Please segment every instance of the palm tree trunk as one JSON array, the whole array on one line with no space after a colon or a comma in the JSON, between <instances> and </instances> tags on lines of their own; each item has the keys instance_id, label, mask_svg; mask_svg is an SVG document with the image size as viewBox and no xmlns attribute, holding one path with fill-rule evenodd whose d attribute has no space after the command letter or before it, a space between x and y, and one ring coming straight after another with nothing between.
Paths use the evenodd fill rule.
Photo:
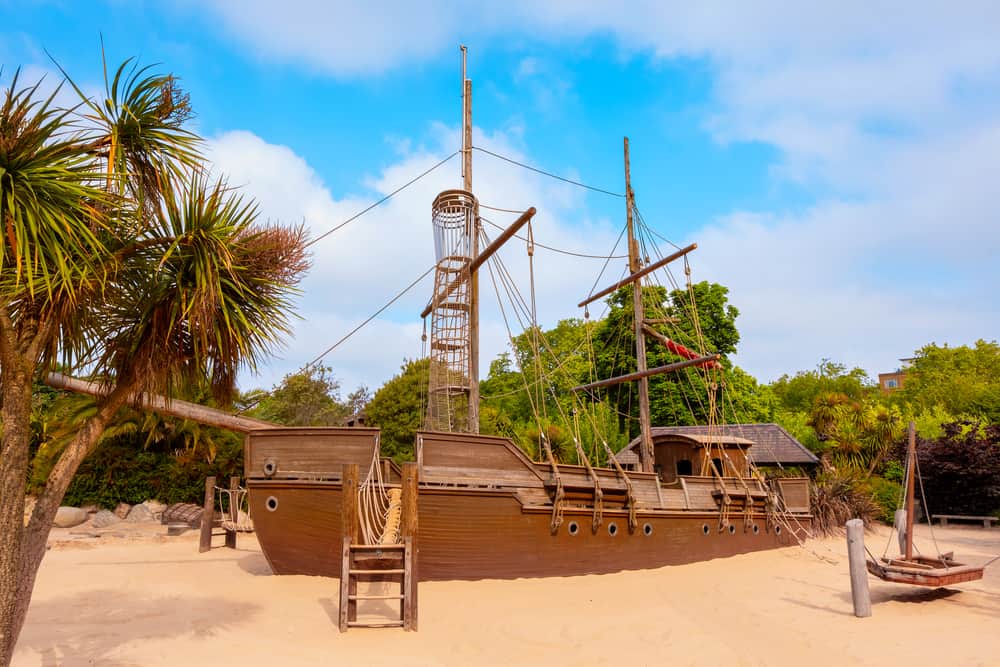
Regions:
<instances>
[{"instance_id":1,"label":"palm tree trunk","mask_svg":"<svg viewBox=\"0 0 1000 667\"><path fill-rule=\"evenodd\" d=\"M109 422L131 392L129 387L119 385L99 403L97 413L86 421L56 462L36 503L27 526L23 522L25 485L30 434L25 428L22 434L16 427L29 424L31 405L31 376L23 373L23 386L18 382L22 377L10 378L7 373L8 364L4 364L3 386L4 390L3 413L4 424L14 427L3 431L3 446L2 509L0 513L0 605L0 666L9 667L17 640L25 620L38 571L46 550L46 544L52 523L68 487L84 458L93 450ZM8 444L12 464L8 466Z\"/></svg>"},{"instance_id":2,"label":"palm tree trunk","mask_svg":"<svg viewBox=\"0 0 1000 667\"><path fill-rule=\"evenodd\" d=\"M0 345L5 348L0 369L0 386L3 390L0 424L2 431L0 438L0 665L7 666L11 663L13 650L23 619L20 619L18 593L25 578L21 556L24 538L24 507L30 437L31 375L10 348L3 340Z\"/></svg>"}]
</instances>

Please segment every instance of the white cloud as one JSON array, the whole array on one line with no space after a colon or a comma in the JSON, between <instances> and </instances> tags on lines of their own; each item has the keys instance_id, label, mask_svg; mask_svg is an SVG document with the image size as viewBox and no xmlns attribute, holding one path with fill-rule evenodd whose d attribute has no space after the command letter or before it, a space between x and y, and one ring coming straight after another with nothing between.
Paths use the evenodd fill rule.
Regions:
<instances>
[{"instance_id":1,"label":"white cloud","mask_svg":"<svg viewBox=\"0 0 1000 667\"><path fill-rule=\"evenodd\" d=\"M439 191L460 186L458 157L376 209L313 245L313 267L303 285L299 308L302 317L285 351L256 378L243 378L242 385L271 385L311 360L370 315L434 263L429 205ZM459 131L437 124L432 152L420 151L404 154L399 162L387 166L367 184L373 190L370 197L337 199L306 162L287 147L270 144L247 131L229 132L209 141L209 156L217 170L258 200L262 217L292 222L304 220L314 239L437 162L459 143ZM539 210L533 225L536 242L582 252L610 249L618 232L614 225L574 213L582 208L579 192L567 185L557 183L486 156L475 161L476 192L482 203L519 210L534 205ZM361 382L376 388L395 373L404 359L422 356L419 315L431 292L431 280L426 280L325 359L348 391ZM537 248L535 255L539 320L546 326L563 317L578 316L575 304L601 263L576 259ZM482 312L482 367L506 347L507 334L492 292L484 286ZM530 290L525 242L514 239L500 254L525 296ZM503 133L483 134L476 131L476 145L520 159L526 159ZM505 227L515 216L483 209L484 216ZM494 238L498 231L487 224L487 234ZM486 284L490 276L484 272L481 279Z\"/></svg>"},{"instance_id":2,"label":"white cloud","mask_svg":"<svg viewBox=\"0 0 1000 667\"><path fill-rule=\"evenodd\" d=\"M445 52L469 34L486 43L519 34L529 24L535 39L553 44L595 35L614 35L624 55L702 59L711 65L714 89L702 125L719 142L763 142L779 150L773 178L793 180L816 195L804 211L735 211L696 234L708 271L699 276L730 285L734 302L743 310L741 364L766 379L831 357L878 372L930 339L964 344L978 337L995 337L1000 325L1000 309L992 292L1000 282L1000 230L995 193L1000 171L1000 48L996 39L1000 5L991 2L847 3L756 2L673 3L643 0L623 12L618 2L575 0L484 2L471 9L454 0L435 0L422 4L285 2L278 8L266 3L216 3L217 13L233 33L269 54L340 76L359 76L398 67ZM432 158L413 154L399 163L386 184L418 171ZM421 220L397 232L419 249L420 225L427 226L425 212ZM433 187L398 212L426 211ZM530 78L539 61L523 58L515 74ZM494 190L553 196L536 183L526 190ZM572 199L562 199L559 222L568 221ZM494 175L477 168L477 183L487 187ZM574 235L558 223L556 235L572 241ZM360 260L345 258L351 276Z\"/></svg>"}]
</instances>

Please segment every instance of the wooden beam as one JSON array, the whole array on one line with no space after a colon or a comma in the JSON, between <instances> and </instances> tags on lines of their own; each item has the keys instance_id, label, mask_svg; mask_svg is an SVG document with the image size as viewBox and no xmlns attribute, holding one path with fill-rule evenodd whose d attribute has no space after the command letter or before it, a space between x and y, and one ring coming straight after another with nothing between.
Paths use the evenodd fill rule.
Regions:
<instances>
[{"instance_id":1,"label":"wooden beam","mask_svg":"<svg viewBox=\"0 0 1000 667\"><path fill-rule=\"evenodd\" d=\"M536 209L531 207L523 213L486 248L470 262L470 273L475 273L482 264L486 261L536 214ZM446 299L463 281L457 279L448 286L440 300ZM438 303L432 302L421 312L421 318L426 317Z\"/></svg>"},{"instance_id":2,"label":"wooden beam","mask_svg":"<svg viewBox=\"0 0 1000 667\"><path fill-rule=\"evenodd\" d=\"M619 384L630 381L674 371L693 366L703 365L717 361L721 356L717 354L713 354L697 358L665 365L642 371L614 377L588 384L573 387L571 391L581 391Z\"/></svg>"},{"instance_id":3,"label":"wooden beam","mask_svg":"<svg viewBox=\"0 0 1000 667\"><path fill-rule=\"evenodd\" d=\"M160 395L141 393L130 397L129 402L146 410L160 412L167 415L243 433L261 429L276 428L281 425L249 417L235 415L228 412L192 403L178 399L171 399ZM58 373L49 373L44 382L52 387L99 397L106 396L110 390L107 386L66 376Z\"/></svg>"},{"instance_id":4,"label":"wooden beam","mask_svg":"<svg viewBox=\"0 0 1000 667\"><path fill-rule=\"evenodd\" d=\"M582 307L599 299L630 283L634 282L654 271L691 252L697 248L697 244L693 243L658 261L634 272L622 280L588 297L579 303L577 307Z\"/></svg>"},{"instance_id":5,"label":"wooden beam","mask_svg":"<svg viewBox=\"0 0 1000 667\"><path fill-rule=\"evenodd\" d=\"M345 538L350 538L352 544L358 544L359 520L358 497L359 473L359 464L344 464L342 471L343 478L342 491L342 533Z\"/></svg>"},{"instance_id":6,"label":"wooden beam","mask_svg":"<svg viewBox=\"0 0 1000 667\"><path fill-rule=\"evenodd\" d=\"M688 359L693 359L700 358L700 355L673 341L668 337L657 331L644 323L642 328L645 333L655 338L672 352ZM721 364L715 362L711 367L721 368Z\"/></svg>"}]
</instances>

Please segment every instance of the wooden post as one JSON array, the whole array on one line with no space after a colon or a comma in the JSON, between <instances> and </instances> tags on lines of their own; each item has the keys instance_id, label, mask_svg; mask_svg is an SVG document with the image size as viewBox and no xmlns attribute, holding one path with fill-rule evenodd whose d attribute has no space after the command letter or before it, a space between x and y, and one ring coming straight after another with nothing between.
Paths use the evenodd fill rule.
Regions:
<instances>
[{"instance_id":1,"label":"wooden post","mask_svg":"<svg viewBox=\"0 0 1000 667\"><path fill-rule=\"evenodd\" d=\"M906 500L906 534L905 551L904 555L906 560L911 560L913 556L913 538L914 501L915 489L916 463L915 428L915 422L910 420L908 430L908 448L907 457L909 472L907 479Z\"/></svg>"},{"instance_id":2,"label":"wooden post","mask_svg":"<svg viewBox=\"0 0 1000 667\"><path fill-rule=\"evenodd\" d=\"M357 543L359 526L358 517L358 496L359 466L355 464L344 464L342 472L342 558L340 620L340 631L347 631L349 621L357 620L357 600L350 597L357 595L357 584L350 572L352 566L351 545Z\"/></svg>"},{"instance_id":3,"label":"wooden post","mask_svg":"<svg viewBox=\"0 0 1000 667\"><path fill-rule=\"evenodd\" d=\"M860 519L852 519L846 522L851 589L855 617L870 617L872 613L864 544L864 522Z\"/></svg>"},{"instance_id":4,"label":"wooden post","mask_svg":"<svg viewBox=\"0 0 1000 667\"><path fill-rule=\"evenodd\" d=\"M404 463L402 469L401 534L405 545L404 562L404 581L405 590L403 614L404 630L416 632L418 621L418 583L419 579L418 560L418 471L415 463Z\"/></svg>"},{"instance_id":5,"label":"wooden post","mask_svg":"<svg viewBox=\"0 0 1000 667\"><path fill-rule=\"evenodd\" d=\"M215 485L216 477L211 476L206 479L202 519L201 520L201 527L199 549L199 553L203 553L211 550L212 526L213 528L215 510L214 505Z\"/></svg>"},{"instance_id":6,"label":"wooden post","mask_svg":"<svg viewBox=\"0 0 1000 667\"><path fill-rule=\"evenodd\" d=\"M238 523L239 513L238 491L239 487L240 477L236 476L231 476L229 486L229 501L230 505L229 510L230 519L234 524ZM225 547L235 549L237 545L237 533L235 527L231 530L226 530L225 541Z\"/></svg>"},{"instance_id":7,"label":"wooden post","mask_svg":"<svg viewBox=\"0 0 1000 667\"><path fill-rule=\"evenodd\" d=\"M896 509L894 515L894 527L897 532L897 536L900 554L904 554L906 549L907 529L907 513L905 509Z\"/></svg>"}]
</instances>

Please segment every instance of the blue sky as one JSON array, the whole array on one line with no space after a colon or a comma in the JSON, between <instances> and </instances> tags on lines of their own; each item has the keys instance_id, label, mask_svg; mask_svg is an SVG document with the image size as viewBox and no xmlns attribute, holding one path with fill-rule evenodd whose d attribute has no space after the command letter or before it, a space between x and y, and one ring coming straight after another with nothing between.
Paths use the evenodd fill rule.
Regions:
<instances>
[{"instance_id":1,"label":"blue sky","mask_svg":"<svg viewBox=\"0 0 1000 667\"><path fill-rule=\"evenodd\" d=\"M644 217L658 232L679 243L696 239L695 277L724 283L741 312L738 363L764 381L832 359L878 373L926 342L960 344L997 337L1000 229L995 199L1000 166L1000 12L988 4L841 3L821 10L798 3L762 2L738 9L726 3L635 2L624 12L608 1L371 3L220 1L211 2L0 2L0 57L6 78L19 65L30 75L57 78L46 51L88 90L100 90L100 36L113 64L133 54L176 74L189 92L215 168L258 199L264 216L305 224L320 234L459 148L460 80L458 43L470 46L469 72L474 84L475 144L613 191L622 191L622 135L631 139L633 184ZM243 377L241 385L269 385L313 358L421 273L433 260L428 206L436 191L461 184L456 159L384 206L316 245L315 267L306 283L295 338L258 377ZM623 221L622 200L566 186L476 153L474 187L482 202L507 208L538 207L535 236L541 242L584 252L607 253ZM348 389L361 382L376 387L421 350L419 313L430 288L426 283L325 359ZM600 263L538 254L540 312L545 325L578 313L574 306L593 281ZM483 367L503 347L506 334L496 310L485 309ZM524 271L523 249L511 248L506 261Z\"/></svg>"}]
</instances>

